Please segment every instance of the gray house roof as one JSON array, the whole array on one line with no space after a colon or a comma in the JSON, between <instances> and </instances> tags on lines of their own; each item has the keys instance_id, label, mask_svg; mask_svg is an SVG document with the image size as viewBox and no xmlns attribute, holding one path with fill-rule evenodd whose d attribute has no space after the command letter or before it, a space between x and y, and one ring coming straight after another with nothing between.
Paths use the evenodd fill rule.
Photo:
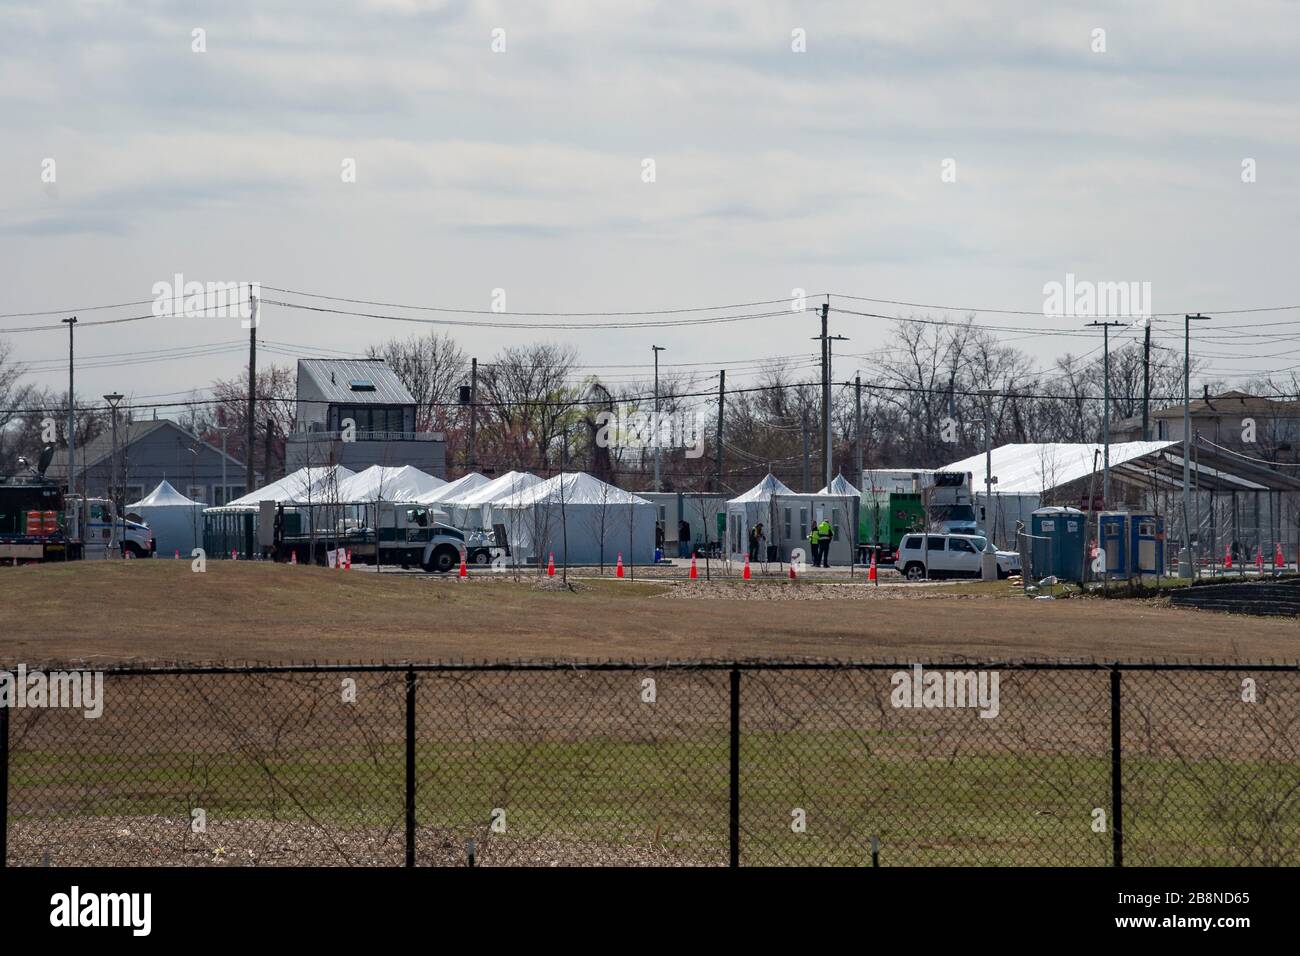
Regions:
<instances>
[{"instance_id":1,"label":"gray house roof","mask_svg":"<svg viewBox=\"0 0 1300 956\"><path fill-rule=\"evenodd\" d=\"M190 432L175 422L167 419L156 419L130 422L119 422L117 432L119 454L127 454L131 445L163 428L169 428L188 440L202 445L220 456L224 454L229 463L240 469L244 469L244 463L207 442L202 442ZM78 474L83 473L109 460L112 454L113 442L112 428L108 428L85 446L76 448ZM67 478L67 447L56 448L46 475L53 479Z\"/></svg>"},{"instance_id":2,"label":"gray house roof","mask_svg":"<svg viewBox=\"0 0 1300 956\"><path fill-rule=\"evenodd\" d=\"M414 405L415 399L393 370L381 359L299 359L298 364L299 390L301 394L303 375L309 379L326 402L338 404Z\"/></svg>"}]
</instances>

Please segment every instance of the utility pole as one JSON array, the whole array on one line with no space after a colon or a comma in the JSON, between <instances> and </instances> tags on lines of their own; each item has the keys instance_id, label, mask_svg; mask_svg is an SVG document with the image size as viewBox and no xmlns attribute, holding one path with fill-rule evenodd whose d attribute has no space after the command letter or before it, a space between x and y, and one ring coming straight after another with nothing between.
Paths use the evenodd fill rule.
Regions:
<instances>
[{"instance_id":1,"label":"utility pole","mask_svg":"<svg viewBox=\"0 0 1300 956\"><path fill-rule=\"evenodd\" d=\"M1109 394L1109 357L1108 336L1110 327L1120 327L1123 323L1115 321L1107 321L1099 322L1093 321L1089 326L1103 328L1104 345L1103 349L1104 353L1103 444L1104 451L1103 464L1103 507L1109 508L1111 504L1110 489L1110 462L1109 447L1110 443L1109 422L1110 399Z\"/></svg>"},{"instance_id":2,"label":"utility pole","mask_svg":"<svg viewBox=\"0 0 1300 956\"><path fill-rule=\"evenodd\" d=\"M117 532L118 496L118 461L117 412L118 404L123 398L122 394L114 392L103 396L111 409L112 442L110 463L110 480L109 497L114 506L112 528L110 536L110 552L116 551L118 544Z\"/></svg>"},{"instance_id":3,"label":"utility pole","mask_svg":"<svg viewBox=\"0 0 1300 956\"><path fill-rule=\"evenodd\" d=\"M862 389L860 373L856 373L855 378L855 475L854 482L855 486L860 486L862 482L863 462L862 428Z\"/></svg>"},{"instance_id":4,"label":"utility pole","mask_svg":"<svg viewBox=\"0 0 1300 956\"><path fill-rule=\"evenodd\" d=\"M265 421L264 444L264 479L269 483L271 480L271 467L272 445L274 426L273 419L269 418ZM244 493L248 493L252 489L246 489Z\"/></svg>"},{"instance_id":5,"label":"utility pole","mask_svg":"<svg viewBox=\"0 0 1300 956\"><path fill-rule=\"evenodd\" d=\"M1190 506L1190 464L1191 442L1190 405L1190 321L1207 321L1211 318L1198 313L1194 315L1185 315L1184 369L1183 474L1182 508L1183 514L1184 542L1183 553L1179 563L1179 576L1191 579L1195 573L1191 550L1192 540L1192 532L1189 521L1192 510Z\"/></svg>"},{"instance_id":6,"label":"utility pole","mask_svg":"<svg viewBox=\"0 0 1300 956\"><path fill-rule=\"evenodd\" d=\"M69 326L69 378L68 401L67 441L68 449L68 491L69 495L75 494L75 417L74 394L74 327L78 320L75 316L61 321Z\"/></svg>"},{"instance_id":7,"label":"utility pole","mask_svg":"<svg viewBox=\"0 0 1300 956\"><path fill-rule=\"evenodd\" d=\"M470 417L468 451L468 460L466 464L467 473L476 469L477 465L476 459L477 391L477 357L471 359L470 408Z\"/></svg>"},{"instance_id":8,"label":"utility pole","mask_svg":"<svg viewBox=\"0 0 1300 956\"><path fill-rule=\"evenodd\" d=\"M809 436L809 426L806 406L801 413L803 455L802 482L805 489L810 486L810 472L809 449L810 445Z\"/></svg>"},{"instance_id":9,"label":"utility pole","mask_svg":"<svg viewBox=\"0 0 1300 956\"><path fill-rule=\"evenodd\" d=\"M658 370L659 358L658 353L667 349L656 345L652 345L654 360L654 405L653 426L652 430L654 447L654 491L660 492L660 462L659 383Z\"/></svg>"},{"instance_id":10,"label":"utility pole","mask_svg":"<svg viewBox=\"0 0 1300 956\"><path fill-rule=\"evenodd\" d=\"M1143 441L1151 441L1149 419L1150 393L1150 357L1151 335L1151 318L1147 317L1144 324L1143 392L1142 421L1142 435Z\"/></svg>"},{"instance_id":11,"label":"utility pole","mask_svg":"<svg viewBox=\"0 0 1300 956\"><path fill-rule=\"evenodd\" d=\"M832 366L832 340L847 341L845 336L829 336L828 331L829 300L821 306L821 335L815 337L821 341L822 407L822 438L823 446L822 471L825 486L829 486L833 478L833 450L831 386ZM805 489L810 491L810 485L805 478Z\"/></svg>"},{"instance_id":12,"label":"utility pole","mask_svg":"<svg viewBox=\"0 0 1300 956\"><path fill-rule=\"evenodd\" d=\"M248 372L249 377L247 419L245 493L252 493L255 489L254 461L256 401L256 331L258 323L258 303L251 284L249 297L250 313L249 367Z\"/></svg>"},{"instance_id":13,"label":"utility pole","mask_svg":"<svg viewBox=\"0 0 1300 956\"><path fill-rule=\"evenodd\" d=\"M715 484L714 491L720 493L722 489L723 443L723 437L725 402L725 369L720 371L718 399L718 408L715 445Z\"/></svg>"}]
</instances>

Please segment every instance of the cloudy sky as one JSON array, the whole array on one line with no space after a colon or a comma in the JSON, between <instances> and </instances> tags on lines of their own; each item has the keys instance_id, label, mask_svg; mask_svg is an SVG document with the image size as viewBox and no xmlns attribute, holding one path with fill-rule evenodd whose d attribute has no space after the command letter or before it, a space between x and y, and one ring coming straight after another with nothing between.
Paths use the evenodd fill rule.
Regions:
<instances>
[{"instance_id":1,"label":"cloudy sky","mask_svg":"<svg viewBox=\"0 0 1300 956\"><path fill-rule=\"evenodd\" d=\"M378 0L347 2L25 2L0 5L0 331L52 323L58 330L9 334L41 385L64 386L66 334L55 316L13 314L150 300L159 281L238 281L359 299L487 311L500 288L510 311L638 311L786 299L797 288L966 309L1042 310L1047 281L1149 281L1156 312L1294 305L1300 174L1300 6L1292 2L996 3L738 2ZM161 318L78 330L79 392L124 391L142 401L181 393L237 371L244 333L233 319ZM663 361L712 363L815 351L816 318L787 312L753 321L681 328L598 330L501 330L489 314L453 330L468 351L486 360L502 344L542 339L574 342L590 364L648 363L652 343L669 347ZM259 335L296 355L351 351L420 326L265 306ZM1079 330L1081 319L982 315L977 321L1026 329L1002 335L1041 359L1093 347L1090 340L1042 335L1041 330ZM884 321L833 315L849 374L892 337ZM1254 348L1214 362L1225 376L1291 367L1299 360ZM138 305L78 314L82 322L150 312ZM211 344L206 354L157 362L161 349ZM942 315L935 310L874 304L866 311ZM1280 311L1257 321L1294 320L1300 313ZM1253 161L1255 182L1243 182L1243 162ZM1253 316L1222 320L1246 329Z\"/></svg>"}]
</instances>

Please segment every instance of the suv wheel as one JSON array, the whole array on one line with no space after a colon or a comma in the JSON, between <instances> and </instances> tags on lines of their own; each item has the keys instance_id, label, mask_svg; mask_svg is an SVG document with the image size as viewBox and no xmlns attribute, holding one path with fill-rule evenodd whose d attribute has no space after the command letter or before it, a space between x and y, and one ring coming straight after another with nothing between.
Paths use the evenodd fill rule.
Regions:
<instances>
[{"instance_id":1,"label":"suv wheel","mask_svg":"<svg viewBox=\"0 0 1300 956\"><path fill-rule=\"evenodd\" d=\"M920 581L925 579L925 569L923 564L919 562L913 562L906 565L904 572L906 579L912 581Z\"/></svg>"}]
</instances>

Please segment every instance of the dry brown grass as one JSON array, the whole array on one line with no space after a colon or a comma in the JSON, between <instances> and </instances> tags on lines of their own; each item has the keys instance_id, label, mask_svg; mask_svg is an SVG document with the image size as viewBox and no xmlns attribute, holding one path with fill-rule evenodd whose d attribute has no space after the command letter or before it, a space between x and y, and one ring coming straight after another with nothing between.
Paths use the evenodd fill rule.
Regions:
<instances>
[{"instance_id":1,"label":"dry brown grass","mask_svg":"<svg viewBox=\"0 0 1300 956\"><path fill-rule=\"evenodd\" d=\"M537 589L532 576L484 575L467 581L417 574L346 572L252 562L211 561L205 574L191 573L189 561L98 562L0 569L5 625L0 634L1 661L309 661L511 659L624 659L645 660L788 656L856 659L1036 658L1290 660L1297 658L1295 622L1172 609L1135 601L998 599L948 586L920 601L907 587L879 589L870 600L741 600L743 584L727 585L690 600L667 599L672 582L585 580L583 590ZM788 587L791 598L811 588L852 598L854 586L823 587L806 581L793 586L764 583L763 589Z\"/></svg>"}]
</instances>

